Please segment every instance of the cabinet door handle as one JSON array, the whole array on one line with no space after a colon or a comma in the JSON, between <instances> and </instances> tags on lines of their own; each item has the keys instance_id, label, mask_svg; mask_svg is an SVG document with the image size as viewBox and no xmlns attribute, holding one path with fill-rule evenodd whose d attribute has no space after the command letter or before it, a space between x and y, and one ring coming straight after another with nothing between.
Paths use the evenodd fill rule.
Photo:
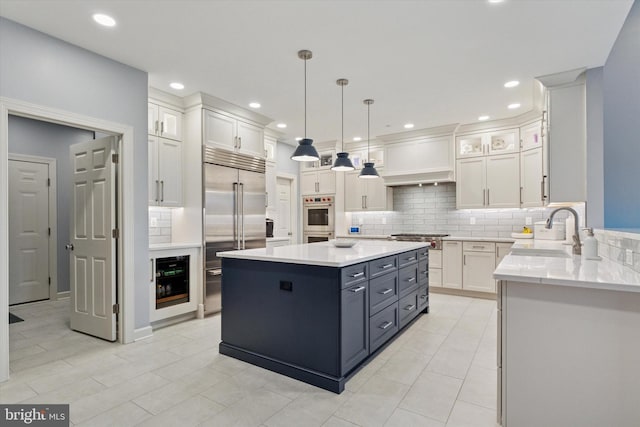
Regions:
<instances>
[{"instance_id":1,"label":"cabinet door handle","mask_svg":"<svg viewBox=\"0 0 640 427\"><path fill-rule=\"evenodd\" d=\"M164 122L160 122L160 133L161 135L164 134Z\"/></svg>"},{"instance_id":2,"label":"cabinet door handle","mask_svg":"<svg viewBox=\"0 0 640 427\"><path fill-rule=\"evenodd\" d=\"M426 275L428 275L428 270L425 270L421 272L421 274Z\"/></svg>"},{"instance_id":3,"label":"cabinet door handle","mask_svg":"<svg viewBox=\"0 0 640 427\"><path fill-rule=\"evenodd\" d=\"M269 199L268 195L269 193L265 191L265 207L268 207L269 205Z\"/></svg>"},{"instance_id":4,"label":"cabinet door handle","mask_svg":"<svg viewBox=\"0 0 640 427\"><path fill-rule=\"evenodd\" d=\"M408 257L410 258L406 258L406 261L413 261L417 258L413 257Z\"/></svg>"},{"instance_id":5,"label":"cabinet door handle","mask_svg":"<svg viewBox=\"0 0 640 427\"><path fill-rule=\"evenodd\" d=\"M393 264L387 264L380 266L381 269L385 269L390 268L394 266Z\"/></svg>"},{"instance_id":6,"label":"cabinet door handle","mask_svg":"<svg viewBox=\"0 0 640 427\"><path fill-rule=\"evenodd\" d=\"M419 296L421 297L419 298L423 299L427 299L427 295L425 294Z\"/></svg>"},{"instance_id":7,"label":"cabinet door handle","mask_svg":"<svg viewBox=\"0 0 640 427\"><path fill-rule=\"evenodd\" d=\"M545 185L546 175L543 175L543 178L541 182L541 201L544 202L546 198L545 191Z\"/></svg>"},{"instance_id":8,"label":"cabinet door handle","mask_svg":"<svg viewBox=\"0 0 640 427\"><path fill-rule=\"evenodd\" d=\"M364 204L365 204L364 208L366 209L368 208L367 203L367 195L365 195L364 198Z\"/></svg>"},{"instance_id":9,"label":"cabinet door handle","mask_svg":"<svg viewBox=\"0 0 640 427\"><path fill-rule=\"evenodd\" d=\"M378 292L380 293L378 294L385 295L393 291L393 289L386 289L384 291Z\"/></svg>"},{"instance_id":10,"label":"cabinet door handle","mask_svg":"<svg viewBox=\"0 0 640 427\"><path fill-rule=\"evenodd\" d=\"M155 122L155 133L158 134L159 126L159 122L157 119Z\"/></svg>"},{"instance_id":11,"label":"cabinet door handle","mask_svg":"<svg viewBox=\"0 0 640 427\"><path fill-rule=\"evenodd\" d=\"M156 194L155 201L158 202L159 202L159 196L160 192L159 185L159 180L156 180Z\"/></svg>"},{"instance_id":12,"label":"cabinet door handle","mask_svg":"<svg viewBox=\"0 0 640 427\"><path fill-rule=\"evenodd\" d=\"M420 254L420 255L424 257L428 257L428 251L426 251Z\"/></svg>"},{"instance_id":13,"label":"cabinet door handle","mask_svg":"<svg viewBox=\"0 0 640 427\"><path fill-rule=\"evenodd\" d=\"M466 265L466 255L464 255L463 258L463 265Z\"/></svg>"},{"instance_id":14,"label":"cabinet door handle","mask_svg":"<svg viewBox=\"0 0 640 427\"><path fill-rule=\"evenodd\" d=\"M486 206L486 189L483 189L483 206Z\"/></svg>"},{"instance_id":15,"label":"cabinet door handle","mask_svg":"<svg viewBox=\"0 0 640 427\"><path fill-rule=\"evenodd\" d=\"M363 196L365 195L361 196L361 206L363 210L365 207L365 196Z\"/></svg>"},{"instance_id":16,"label":"cabinet door handle","mask_svg":"<svg viewBox=\"0 0 640 427\"><path fill-rule=\"evenodd\" d=\"M161 191L161 200L159 201L164 202L164 181L162 180L160 181Z\"/></svg>"},{"instance_id":17,"label":"cabinet door handle","mask_svg":"<svg viewBox=\"0 0 640 427\"><path fill-rule=\"evenodd\" d=\"M487 206L490 206L490 189L488 189L486 190L487 196Z\"/></svg>"},{"instance_id":18,"label":"cabinet door handle","mask_svg":"<svg viewBox=\"0 0 640 427\"><path fill-rule=\"evenodd\" d=\"M364 276L365 273L363 272L357 272L359 273L352 274L350 277L354 278Z\"/></svg>"},{"instance_id":19,"label":"cabinet door handle","mask_svg":"<svg viewBox=\"0 0 640 427\"><path fill-rule=\"evenodd\" d=\"M151 266L150 273L150 281L151 283L154 282L153 265L153 260L151 257L150 262L150 268Z\"/></svg>"},{"instance_id":20,"label":"cabinet door handle","mask_svg":"<svg viewBox=\"0 0 640 427\"><path fill-rule=\"evenodd\" d=\"M319 192L319 183L317 182L315 182L315 191L318 192Z\"/></svg>"},{"instance_id":21,"label":"cabinet door handle","mask_svg":"<svg viewBox=\"0 0 640 427\"><path fill-rule=\"evenodd\" d=\"M383 324L379 326L379 328L384 330L393 325L393 322L390 322L388 321Z\"/></svg>"},{"instance_id":22,"label":"cabinet door handle","mask_svg":"<svg viewBox=\"0 0 640 427\"><path fill-rule=\"evenodd\" d=\"M241 137L238 137L238 147L240 150L242 145L242 141Z\"/></svg>"},{"instance_id":23,"label":"cabinet door handle","mask_svg":"<svg viewBox=\"0 0 640 427\"><path fill-rule=\"evenodd\" d=\"M236 136L234 136L234 148L238 148L238 137Z\"/></svg>"},{"instance_id":24,"label":"cabinet door handle","mask_svg":"<svg viewBox=\"0 0 640 427\"><path fill-rule=\"evenodd\" d=\"M412 278L408 278L406 281L410 283L416 280L415 277L410 277Z\"/></svg>"},{"instance_id":25,"label":"cabinet door handle","mask_svg":"<svg viewBox=\"0 0 640 427\"><path fill-rule=\"evenodd\" d=\"M523 198L522 195L523 191L523 187L520 187L520 204L524 203L523 202Z\"/></svg>"},{"instance_id":26,"label":"cabinet door handle","mask_svg":"<svg viewBox=\"0 0 640 427\"><path fill-rule=\"evenodd\" d=\"M416 306L417 305L409 305L405 307L405 310L408 311L412 311Z\"/></svg>"},{"instance_id":27,"label":"cabinet door handle","mask_svg":"<svg viewBox=\"0 0 640 427\"><path fill-rule=\"evenodd\" d=\"M367 288L363 286L359 286L359 287L351 289L350 290L351 292L356 293L360 292L366 289Z\"/></svg>"}]
</instances>

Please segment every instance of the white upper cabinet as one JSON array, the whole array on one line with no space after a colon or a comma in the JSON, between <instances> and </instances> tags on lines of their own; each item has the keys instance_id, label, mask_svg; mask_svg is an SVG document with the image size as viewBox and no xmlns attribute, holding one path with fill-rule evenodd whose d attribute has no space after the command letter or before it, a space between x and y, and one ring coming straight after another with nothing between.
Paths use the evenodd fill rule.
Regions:
<instances>
[{"instance_id":1,"label":"white upper cabinet","mask_svg":"<svg viewBox=\"0 0 640 427\"><path fill-rule=\"evenodd\" d=\"M264 145L266 161L271 162L276 162L277 144L277 139L269 136L265 135L264 140Z\"/></svg>"},{"instance_id":2,"label":"white upper cabinet","mask_svg":"<svg viewBox=\"0 0 640 427\"><path fill-rule=\"evenodd\" d=\"M383 180L379 178L375 179L365 179L359 178L360 171L345 172L344 204L346 212L359 211L389 211L393 209L393 191L391 187L386 187Z\"/></svg>"},{"instance_id":3,"label":"white upper cabinet","mask_svg":"<svg viewBox=\"0 0 640 427\"><path fill-rule=\"evenodd\" d=\"M335 158L335 150L317 150L320 158L318 161L304 162L303 161L301 165L302 171L308 171L316 169L330 169L333 165Z\"/></svg>"},{"instance_id":4,"label":"white upper cabinet","mask_svg":"<svg viewBox=\"0 0 640 427\"><path fill-rule=\"evenodd\" d=\"M457 161L457 172L456 191L457 209L486 208L486 186L485 181L486 159L481 157L476 158L462 159Z\"/></svg>"},{"instance_id":5,"label":"white upper cabinet","mask_svg":"<svg viewBox=\"0 0 640 427\"><path fill-rule=\"evenodd\" d=\"M522 207L540 207L544 206L546 199L545 193L546 189L545 176L543 173L543 148L539 147L536 149L531 149L520 153L520 169L521 197Z\"/></svg>"},{"instance_id":6,"label":"white upper cabinet","mask_svg":"<svg viewBox=\"0 0 640 427\"><path fill-rule=\"evenodd\" d=\"M519 134L519 129L507 129L499 131L483 132L475 134L465 135L456 137L457 158L462 158L519 152L520 147Z\"/></svg>"},{"instance_id":7,"label":"white upper cabinet","mask_svg":"<svg viewBox=\"0 0 640 427\"><path fill-rule=\"evenodd\" d=\"M481 208L512 208L520 206L520 178L519 155L515 153L501 155L463 159L457 161L457 172L456 195L458 209Z\"/></svg>"},{"instance_id":8,"label":"white upper cabinet","mask_svg":"<svg viewBox=\"0 0 640 427\"><path fill-rule=\"evenodd\" d=\"M302 172L300 175L300 189L301 195L332 194L336 194L336 173L328 168L327 170L323 170L307 172Z\"/></svg>"},{"instance_id":9,"label":"white upper cabinet","mask_svg":"<svg viewBox=\"0 0 640 427\"><path fill-rule=\"evenodd\" d=\"M232 116L220 113L207 109L203 109L204 137L204 142L209 145L235 152L262 158L265 158L264 141L264 132L262 127L240 120Z\"/></svg>"},{"instance_id":10,"label":"white upper cabinet","mask_svg":"<svg viewBox=\"0 0 640 427\"><path fill-rule=\"evenodd\" d=\"M149 205L154 206L176 207L183 206L182 150L182 144L181 142L155 136L149 134L148 139L148 183Z\"/></svg>"},{"instance_id":11,"label":"white upper cabinet","mask_svg":"<svg viewBox=\"0 0 640 427\"><path fill-rule=\"evenodd\" d=\"M181 112L150 102L148 104L148 134L179 141L182 140L182 130L183 116Z\"/></svg>"}]
</instances>

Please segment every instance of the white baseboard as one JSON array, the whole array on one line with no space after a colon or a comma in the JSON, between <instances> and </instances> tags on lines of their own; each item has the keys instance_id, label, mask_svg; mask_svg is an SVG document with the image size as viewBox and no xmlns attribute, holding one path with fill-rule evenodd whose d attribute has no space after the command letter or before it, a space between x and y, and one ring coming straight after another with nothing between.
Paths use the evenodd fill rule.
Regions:
<instances>
[{"instance_id":1,"label":"white baseboard","mask_svg":"<svg viewBox=\"0 0 640 427\"><path fill-rule=\"evenodd\" d=\"M59 291L61 292L57 292L57 299L65 299L70 297L70 291Z\"/></svg>"},{"instance_id":2,"label":"white baseboard","mask_svg":"<svg viewBox=\"0 0 640 427\"><path fill-rule=\"evenodd\" d=\"M153 331L151 326L147 326L142 328L138 328L134 330L134 341L137 341L152 337L150 336L153 336Z\"/></svg>"}]
</instances>

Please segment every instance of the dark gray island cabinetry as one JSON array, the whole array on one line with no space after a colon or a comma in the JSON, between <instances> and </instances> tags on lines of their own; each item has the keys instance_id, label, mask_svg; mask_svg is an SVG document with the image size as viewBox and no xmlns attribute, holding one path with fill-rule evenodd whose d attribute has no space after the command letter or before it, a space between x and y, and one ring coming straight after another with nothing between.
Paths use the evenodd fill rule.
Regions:
<instances>
[{"instance_id":1,"label":"dark gray island cabinetry","mask_svg":"<svg viewBox=\"0 0 640 427\"><path fill-rule=\"evenodd\" d=\"M342 392L347 379L378 350L421 312L428 312L428 278L426 274L428 261L428 248L422 243L392 242L361 242L353 248L335 248L329 242L219 253L222 257L222 339L219 352L337 393Z\"/></svg>"}]
</instances>

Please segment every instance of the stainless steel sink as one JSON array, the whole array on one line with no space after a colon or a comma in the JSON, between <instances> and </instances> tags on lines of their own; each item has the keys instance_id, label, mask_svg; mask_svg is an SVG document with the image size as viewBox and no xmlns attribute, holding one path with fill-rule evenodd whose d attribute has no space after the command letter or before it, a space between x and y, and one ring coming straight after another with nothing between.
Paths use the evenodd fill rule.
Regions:
<instances>
[{"instance_id":1,"label":"stainless steel sink","mask_svg":"<svg viewBox=\"0 0 640 427\"><path fill-rule=\"evenodd\" d=\"M571 256L566 250L561 248L557 249L553 248L512 248L510 254L518 256L530 256L549 257L566 258L570 258Z\"/></svg>"}]
</instances>

